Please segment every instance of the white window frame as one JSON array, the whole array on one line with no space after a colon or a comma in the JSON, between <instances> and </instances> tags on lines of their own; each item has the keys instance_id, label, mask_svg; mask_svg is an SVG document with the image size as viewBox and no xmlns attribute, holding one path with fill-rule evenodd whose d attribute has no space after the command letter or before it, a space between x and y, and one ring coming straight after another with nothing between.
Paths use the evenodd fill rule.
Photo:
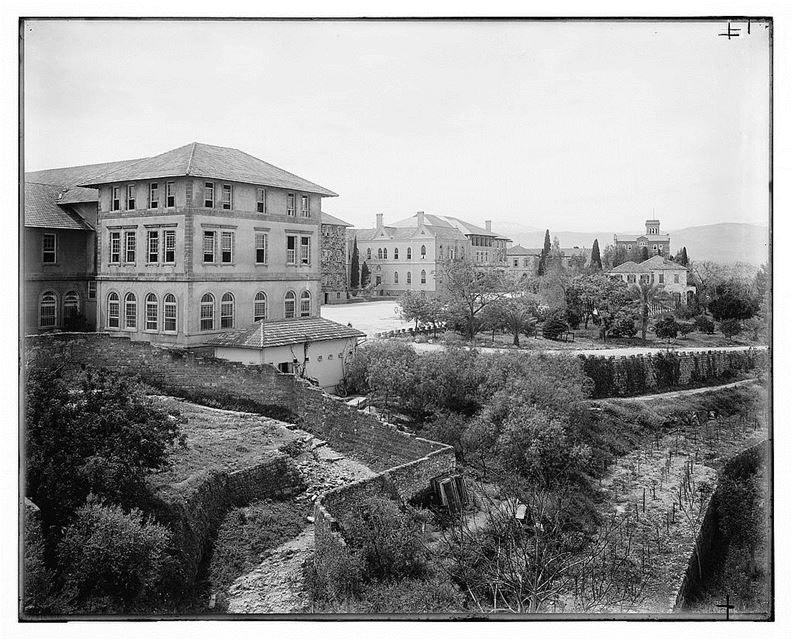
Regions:
<instances>
[{"instance_id":1,"label":"white window frame","mask_svg":"<svg viewBox=\"0 0 792 640\"><path fill-rule=\"evenodd\" d=\"M267 319L267 296L265 292L259 290L254 298L254 322ZM258 306L263 304L263 313L258 313L261 311L261 307Z\"/></svg>"},{"instance_id":2,"label":"white window frame","mask_svg":"<svg viewBox=\"0 0 792 640\"><path fill-rule=\"evenodd\" d=\"M144 303L145 310L144 319L144 330L147 332L157 332L159 327L159 303L156 294L150 293L146 295ZM151 312L153 308L153 316Z\"/></svg>"},{"instance_id":3,"label":"white window frame","mask_svg":"<svg viewBox=\"0 0 792 640\"><path fill-rule=\"evenodd\" d=\"M221 231L220 236L220 264L233 264L234 233L229 231ZM226 260L226 253L228 258Z\"/></svg>"},{"instance_id":4,"label":"white window frame","mask_svg":"<svg viewBox=\"0 0 792 640\"><path fill-rule=\"evenodd\" d=\"M257 187L256 191L257 213L266 213L266 189L263 187Z\"/></svg>"},{"instance_id":5,"label":"white window frame","mask_svg":"<svg viewBox=\"0 0 792 640\"><path fill-rule=\"evenodd\" d=\"M107 328L114 329L120 329L121 323L120 319L121 317L121 298L117 292L112 291L108 293L107 300ZM113 305L115 305L115 313L113 313Z\"/></svg>"},{"instance_id":6,"label":"white window frame","mask_svg":"<svg viewBox=\"0 0 792 640\"><path fill-rule=\"evenodd\" d=\"M147 251L146 255L147 259L147 264L158 264L160 260L160 235L159 230L153 229L155 230L149 229L147 233Z\"/></svg>"},{"instance_id":7,"label":"white window frame","mask_svg":"<svg viewBox=\"0 0 792 640\"><path fill-rule=\"evenodd\" d=\"M299 264L303 266L311 264L311 236L300 236L300 241L299 245L300 249L300 260Z\"/></svg>"},{"instance_id":8,"label":"white window frame","mask_svg":"<svg viewBox=\"0 0 792 640\"><path fill-rule=\"evenodd\" d=\"M120 186L111 186L111 194L110 211L121 211L120 190Z\"/></svg>"},{"instance_id":9,"label":"white window frame","mask_svg":"<svg viewBox=\"0 0 792 640\"><path fill-rule=\"evenodd\" d=\"M166 208L175 208L175 181L167 181L166 184L165 198Z\"/></svg>"},{"instance_id":10,"label":"white window frame","mask_svg":"<svg viewBox=\"0 0 792 640\"><path fill-rule=\"evenodd\" d=\"M214 330L215 318L215 300L214 295L210 293L206 293L201 298L199 306L199 327L201 331L209 331ZM204 312L208 309L212 312L209 315ZM209 321L205 323L211 326L204 327L205 321Z\"/></svg>"},{"instance_id":11,"label":"white window frame","mask_svg":"<svg viewBox=\"0 0 792 640\"><path fill-rule=\"evenodd\" d=\"M296 318L297 298L295 292L292 290L288 290L284 295L284 318L287 319Z\"/></svg>"},{"instance_id":12,"label":"white window frame","mask_svg":"<svg viewBox=\"0 0 792 640\"><path fill-rule=\"evenodd\" d=\"M126 184L126 199L125 203L126 207L126 210L131 211L136 210L136 184Z\"/></svg>"},{"instance_id":13,"label":"white window frame","mask_svg":"<svg viewBox=\"0 0 792 640\"><path fill-rule=\"evenodd\" d=\"M163 332L171 334L177 332L177 303L175 295L171 293L167 293L163 298ZM173 323L173 328L169 330L168 324L171 319ZM172 310L172 314L168 313Z\"/></svg>"},{"instance_id":14,"label":"white window frame","mask_svg":"<svg viewBox=\"0 0 792 640\"><path fill-rule=\"evenodd\" d=\"M299 244L297 235L286 235L286 265L296 265L297 263L298 248ZM293 248L290 249L289 246L290 241L293 241Z\"/></svg>"},{"instance_id":15,"label":"white window frame","mask_svg":"<svg viewBox=\"0 0 792 640\"><path fill-rule=\"evenodd\" d=\"M215 204L215 182L205 182L204 185L203 196L204 208L214 208Z\"/></svg>"},{"instance_id":16,"label":"white window frame","mask_svg":"<svg viewBox=\"0 0 792 640\"><path fill-rule=\"evenodd\" d=\"M310 196L306 194L302 194L300 197L300 201L301 207L300 209L301 213L301 217L310 217Z\"/></svg>"},{"instance_id":17,"label":"white window frame","mask_svg":"<svg viewBox=\"0 0 792 640\"><path fill-rule=\"evenodd\" d=\"M39 302L39 327L44 329L49 328L56 328L58 325L58 301L57 294L53 291L47 291L41 294ZM45 303L48 311L51 309L51 314L47 313L46 317L48 321L46 324L44 323L45 316L44 312L45 308ZM52 322L49 322L50 317Z\"/></svg>"},{"instance_id":18,"label":"white window frame","mask_svg":"<svg viewBox=\"0 0 792 640\"><path fill-rule=\"evenodd\" d=\"M155 209L159 208L159 182L150 182L149 185L149 209Z\"/></svg>"},{"instance_id":19,"label":"white window frame","mask_svg":"<svg viewBox=\"0 0 792 640\"><path fill-rule=\"evenodd\" d=\"M97 284L95 280L90 280L87 284L87 300L96 300L97 294Z\"/></svg>"},{"instance_id":20,"label":"white window frame","mask_svg":"<svg viewBox=\"0 0 792 640\"><path fill-rule=\"evenodd\" d=\"M118 231L111 231L109 234L109 264L121 264L121 250L122 234ZM114 252L114 243L117 245Z\"/></svg>"},{"instance_id":21,"label":"white window frame","mask_svg":"<svg viewBox=\"0 0 792 640\"><path fill-rule=\"evenodd\" d=\"M310 317L311 313L311 294L309 290L305 290L301 293L299 303L299 317Z\"/></svg>"},{"instance_id":22,"label":"white window frame","mask_svg":"<svg viewBox=\"0 0 792 640\"><path fill-rule=\"evenodd\" d=\"M175 264L175 254L176 234L175 230L171 230L165 229L163 235L163 263L168 264ZM171 259L167 259L171 253Z\"/></svg>"},{"instance_id":23,"label":"white window frame","mask_svg":"<svg viewBox=\"0 0 792 640\"><path fill-rule=\"evenodd\" d=\"M220 329L230 329L234 328L235 304L235 298L231 292L227 292L221 297L220 308ZM229 307L230 309L230 313L228 313Z\"/></svg>"},{"instance_id":24,"label":"white window frame","mask_svg":"<svg viewBox=\"0 0 792 640\"><path fill-rule=\"evenodd\" d=\"M204 264L214 264L216 261L216 231L204 231L202 238L202 260ZM207 241L211 238L211 252L207 251ZM207 255L211 255L211 260L206 259Z\"/></svg>"},{"instance_id":25,"label":"white window frame","mask_svg":"<svg viewBox=\"0 0 792 640\"><path fill-rule=\"evenodd\" d=\"M296 212L296 197L294 193L287 193L286 215L289 216L294 217Z\"/></svg>"},{"instance_id":26,"label":"white window frame","mask_svg":"<svg viewBox=\"0 0 792 640\"><path fill-rule=\"evenodd\" d=\"M136 231L127 231L124 235L124 260L125 264L136 264ZM130 261L130 253L132 258ZM131 242L131 249L130 246L130 240Z\"/></svg>"},{"instance_id":27,"label":"white window frame","mask_svg":"<svg viewBox=\"0 0 792 640\"><path fill-rule=\"evenodd\" d=\"M222 184L221 189L221 208L225 210L229 210L233 209L233 185L229 184Z\"/></svg>"},{"instance_id":28,"label":"white window frame","mask_svg":"<svg viewBox=\"0 0 792 640\"><path fill-rule=\"evenodd\" d=\"M125 294L123 304L124 330L137 330L137 300L136 295L132 292ZM131 305L134 309L134 315L129 315L129 309ZM130 317L132 321L130 324Z\"/></svg>"},{"instance_id":29,"label":"white window frame","mask_svg":"<svg viewBox=\"0 0 792 640\"><path fill-rule=\"evenodd\" d=\"M254 251L255 263L259 265L266 265L268 261L268 233L264 232L256 232L255 237L255 244ZM259 252L263 251L263 261L260 257Z\"/></svg>"}]
</instances>

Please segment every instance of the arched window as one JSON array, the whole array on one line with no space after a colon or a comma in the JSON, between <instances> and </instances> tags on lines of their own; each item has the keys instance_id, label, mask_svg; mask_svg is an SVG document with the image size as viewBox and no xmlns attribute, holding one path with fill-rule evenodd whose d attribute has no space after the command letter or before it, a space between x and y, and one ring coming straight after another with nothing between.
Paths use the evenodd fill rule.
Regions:
<instances>
[{"instance_id":1,"label":"arched window","mask_svg":"<svg viewBox=\"0 0 792 640\"><path fill-rule=\"evenodd\" d=\"M64 295L63 302L63 314L64 322L78 315L80 311L80 302L79 295L74 291L69 291Z\"/></svg>"},{"instance_id":2,"label":"arched window","mask_svg":"<svg viewBox=\"0 0 792 640\"><path fill-rule=\"evenodd\" d=\"M254 322L266 319L267 315L267 298L265 292L258 292L255 297L254 302Z\"/></svg>"},{"instance_id":3,"label":"arched window","mask_svg":"<svg viewBox=\"0 0 792 640\"><path fill-rule=\"evenodd\" d=\"M48 291L41 296L40 309L39 326L44 328L57 326L57 298L54 292Z\"/></svg>"},{"instance_id":4,"label":"arched window","mask_svg":"<svg viewBox=\"0 0 792 640\"><path fill-rule=\"evenodd\" d=\"M399 280L399 276L398 272L394 272L394 284L398 284Z\"/></svg>"},{"instance_id":5,"label":"arched window","mask_svg":"<svg viewBox=\"0 0 792 640\"><path fill-rule=\"evenodd\" d=\"M409 261L412 257L412 254L411 247L408 247L407 249L407 253L406 257Z\"/></svg>"},{"instance_id":6,"label":"arched window","mask_svg":"<svg viewBox=\"0 0 792 640\"><path fill-rule=\"evenodd\" d=\"M408 271L407 274L406 278L406 282L407 284L411 284L412 282L412 277L411 272Z\"/></svg>"},{"instance_id":7,"label":"arched window","mask_svg":"<svg viewBox=\"0 0 792 640\"><path fill-rule=\"evenodd\" d=\"M137 325L137 308L136 297L134 293L129 293L125 295L124 306L124 329L136 329Z\"/></svg>"},{"instance_id":8,"label":"arched window","mask_svg":"<svg viewBox=\"0 0 792 640\"><path fill-rule=\"evenodd\" d=\"M295 318L295 311L296 297L295 292L290 290L285 294L284 303L284 318Z\"/></svg>"},{"instance_id":9,"label":"arched window","mask_svg":"<svg viewBox=\"0 0 792 640\"><path fill-rule=\"evenodd\" d=\"M146 296L145 303L145 331L157 331L158 327L158 314L159 316L158 301L156 295L151 293Z\"/></svg>"},{"instance_id":10,"label":"arched window","mask_svg":"<svg viewBox=\"0 0 792 640\"><path fill-rule=\"evenodd\" d=\"M382 248L378 248L377 253L377 259L382 259L383 257L383 252Z\"/></svg>"},{"instance_id":11,"label":"arched window","mask_svg":"<svg viewBox=\"0 0 792 640\"><path fill-rule=\"evenodd\" d=\"M300 317L309 317L311 314L311 296L310 292L306 290L301 293L300 300Z\"/></svg>"},{"instance_id":12,"label":"arched window","mask_svg":"<svg viewBox=\"0 0 792 640\"><path fill-rule=\"evenodd\" d=\"M213 294L207 293L201 298L200 309L200 330L210 330L214 329L215 300Z\"/></svg>"},{"instance_id":13,"label":"arched window","mask_svg":"<svg viewBox=\"0 0 792 640\"><path fill-rule=\"evenodd\" d=\"M165 332L176 332L177 328L177 312L176 299L173 294L167 294L164 298L164 313L163 328Z\"/></svg>"},{"instance_id":14,"label":"arched window","mask_svg":"<svg viewBox=\"0 0 792 640\"><path fill-rule=\"evenodd\" d=\"M108 304L107 311L107 324L108 328L120 328L120 300L118 294L114 292L110 292L107 299Z\"/></svg>"},{"instance_id":15,"label":"arched window","mask_svg":"<svg viewBox=\"0 0 792 640\"><path fill-rule=\"evenodd\" d=\"M427 271L423 270L421 272L421 284L425 284L426 282L426 272Z\"/></svg>"},{"instance_id":16,"label":"arched window","mask_svg":"<svg viewBox=\"0 0 792 640\"><path fill-rule=\"evenodd\" d=\"M426 246L424 245L422 245L420 251L421 259L425 259L426 253Z\"/></svg>"},{"instance_id":17,"label":"arched window","mask_svg":"<svg viewBox=\"0 0 792 640\"><path fill-rule=\"evenodd\" d=\"M367 260L371 260L372 255L371 248L367 248L366 253Z\"/></svg>"},{"instance_id":18,"label":"arched window","mask_svg":"<svg viewBox=\"0 0 792 640\"><path fill-rule=\"evenodd\" d=\"M383 251L383 259L388 259L388 253L387 248L384 248Z\"/></svg>"},{"instance_id":19,"label":"arched window","mask_svg":"<svg viewBox=\"0 0 792 640\"><path fill-rule=\"evenodd\" d=\"M399 258L399 250L398 248L394 248L394 260L398 260Z\"/></svg>"},{"instance_id":20,"label":"arched window","mask_svg":"<svg viewBox=\"0 0 792 640\"><path fill-rule=\"evenodd\" d=\"M220 310L221 328L233 328L234 324L234 296L229 292L224 294L221 300Z\"/></svg>"}]
</instances>

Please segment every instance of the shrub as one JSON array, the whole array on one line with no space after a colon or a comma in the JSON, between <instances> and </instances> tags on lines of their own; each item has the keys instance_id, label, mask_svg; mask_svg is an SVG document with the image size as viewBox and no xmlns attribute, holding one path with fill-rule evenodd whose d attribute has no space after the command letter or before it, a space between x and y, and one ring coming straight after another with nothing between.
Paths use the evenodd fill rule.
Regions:
<instances>
[{"instance_id":1,"label":"shrub","mask_svg":"<svg viewBox=\"0 0 792 640\"><path fill-rule=\"evenodd\" d=\"M545 339L556 340L560 337L560 335L568 330L568 325L566 321L564 310L557 310L550 313L544 323L542 329L542 334Z\"/></svg>"},{"instance_id":2,"label":"shrub","mask_svg":"<svg viewBox=\"0 0 792 640\"><path fill-rule=\"evenodd\" d=\"M418 334L420 335L415 336L414 341L416 343L423 344L428 342L428 340L427 336L423 334Z\"/></svg>"},{"instance_id":3,"label":"shrub","mask_svg":"<svg viewBox=\"0 0 792 640\"><path fill-rule=\"evenodd\" d=\"M621 315L615 322L611 331L611 336L616 337L632 338L636 335L638 330L636 326L634 317L627 315Z\"/></svg>"},{"instance_id":4,"label":"shrub","mask_svg":"<svg viewBox=\"0 0 792 640\"><path fill-rule=\"evenodd\" d=\"M406 579L399 581L374 584L366 591L364 596L365 600L361 603L361 609L371 613L397 613L416 614L437 612L441 613L462 611L464 607L464 601L463 594L450 582L436 578L429 579Z\"/></svg>"},{"instance_id":5,"label":"shrub","mask_svg":"<svg viewBox=\"0 0 792 640\"><path fill-rule=\"evenodd\" d=\"M654 329L656 336L661 339L665 339L669 340L676 337L679 331L679 326L673 316L668 315L655 322Z\"/></svg>"},{"instance_id":6,"label":"shrub","mask_svg":"<svg viewBox=\"0 0 792 640\"><path fill-rule=\"evenodd\" d=\"M305 582L309 596L314 603L330 603L336 605L349 599L357 597L364 585L364 564L359 553L339 544L337 545L323 545L317 552L312 563L307 566L305 572ZM337 605L332 608L338 610Z\"/></svg>"},{"instance_id":7,"label":"shrub","mask_svg":"<svg viewBox=\"0 0 792 640\"><path fill-rule=\"evenodd\" d=\"M24 582L23 611L27 614L46 614L51 605L50 598L51 590L54 577L54 572L46 567L44 560L44 542L37 508L27 502L24 512L24 552L23 556Z\"/></svg>"},{"instance_id":8,"label":"shrub","mask_svg":"<svg viewBox=\"0 0 792 640\"><path fill-rule=\"evenodd\" d=\"M120 506L103 504L90 496L85 505L77 510L75 517L66 529L58 546L58 554L64 581L64 594L72 609L90 613L111 611L115 613L139 609L160 599L164 574L171 559L166 551L171 537L169 530L143 515L141 511L134 509L126 514Z\"/></svg>"},{"instance_id":9,"label":"shrub","mask_svg":"<svg viewBox=\"0 0 792 640\"><path fill-rule=\"evenodd\" d=\"M677 322L678 331L684 339L689 333L692 333L696 328L695 322Z\"/></svg>"},{"instance_id":10,"label":"shrub","mask_svg":"<svg viewBox=\"0 0 792 640\"><path fill-rule=\"evenodd\" d=\"M427 560L426 553L420 541L420 533L416 522L406 514L402 512L393 500L374 498L355 506L344 525L346 541L354 549L359 550L364 564L366 579L383 581L408 577L420 577L425 573Z\"/></svg>"},{"instance_id":11,"label":"shrub","mask_svg":"<svg viewBox=\"0 0 792 640\"><path fill-rule=\"evenodd\" d=\"M742 332L743 329L742 324L739 319L728 319L720 322L720 330L727 339L731 340L735 336Z\"/></svg>"},{"instance_id":12,"label":"shrub","mask_svg":"<svg viewBox=\"0 0 792 640\"><path fill-rule=\"evenodd\" d=\"M700 315L695 318L694 322L697 329L700 332L708 334L714 334L715 330L715 323L706 316L704 315Z\"/></svg>"}]
</instances>

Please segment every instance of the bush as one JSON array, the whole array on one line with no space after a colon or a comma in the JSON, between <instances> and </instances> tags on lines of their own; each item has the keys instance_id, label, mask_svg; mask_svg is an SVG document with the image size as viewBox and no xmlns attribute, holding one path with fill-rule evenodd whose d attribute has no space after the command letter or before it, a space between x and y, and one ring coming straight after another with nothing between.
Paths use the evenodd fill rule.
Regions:
<instances>
[{"instance_id":1,"label":"bush","mask_svg":"<svg viewBox=\"0 0 792 640\"><path fill-rule=\"evenodd\" d=\"M677 322L677 326L679 334L681 334L684 339L688 334L693 332L696 328L695 322Z\"/></svg>"},{"instance_id":2,"label":"bush","mask_svg":"<svg viewBox=\"0 0 792 640\"><path fill-rule=\"evenodd\" d=\"M623 315L617 319L611 331L611 336L616 337L632 338L636 335L638 330L636 326L634 317L626 315Z\"/></svg>"},{"instance_id":3,"label":"bush","mask_svg":"<svg viewBox=\"0 0 792 640\"><path fill-rule=\"evenodd\" d=\"M656 336L660 339L665 339L669 340L676 337L679 331L679 326L673 316L668 315L655 322L654 329Z\"/></svg>"},{"instance_id":4,"label":"bush","mask_svg":"<svg viewBox=\"0 0 792 640\"><path fill-rule=\"evenodd\" d=\"M134 509L126 514L120 506L103 504L90 496L85 505L77 510L75 517L66 529L58 546L58 554L64 582L64 596L71 610L89 613L110 612L117 613L135 610L160 602L162 595L162 582L166 568L172 562L167 550L171 535L169 530L143 515L141 511Z\"/></svg>"},{"instance_id":5,"label":"bush","mask_svg":"<svg viewBox=\"0 0 792 640\"><path fill-rule=\"evenodd\" d=\"M429 579L406 579L399 581L374 584L364 594L364 599L359 609L372 613L401 613L410 614L455 612L464 610L464 601L463 594L450 582L436 578Z\"/></svg>"},{"instance_id":6,"label":"bush","mask_svg":"<svg viewBox=\"0 0 792 640\"><path fill-rule=\"evenodd\" d=\"M463 342L463 338L457 333L453 331L445 331L440 338L443 343L449 345L454 345L459 344Z\"/></svg>"},{"instance_id":7,"label":"bush","mask_svg":"<svg viewBox=\"0 0 792 640\"><path fill-rule=\"evenodd\" d=\"M697 330L700 332L712 335L715 331L715 323L706 316L704 315L700 315L695 318L694 322Z\"/></svg>"},{"instance_id":8,"label":"bush","mask_svg":"<svg viewBox=\"0 0 792 640\"><path fill-rule=\"evenodd\" d=\"M557 340L562 334L568 330L568 325L566 321L565 312L562 310L557 310L550 313L544 323L542 329L542 334L544 338L552 340Z\"/></svg>"}]
</instances>

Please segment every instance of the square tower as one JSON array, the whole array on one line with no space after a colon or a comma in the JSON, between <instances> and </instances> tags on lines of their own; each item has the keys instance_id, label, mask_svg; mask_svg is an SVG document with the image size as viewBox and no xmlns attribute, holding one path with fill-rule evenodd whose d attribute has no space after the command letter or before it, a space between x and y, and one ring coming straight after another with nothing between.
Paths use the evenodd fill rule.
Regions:
<instances>
[{"instance_id":1,"label":"square tower","mask_svg":"<svg viewBox=\"0 0 792 640\"><path fill-rule=\"evenodd\" d=\"M645 225L646 223L646 236L656 236L660 235L660 220L656 219L647 219Z\"/></svg>"}]
</instances>

